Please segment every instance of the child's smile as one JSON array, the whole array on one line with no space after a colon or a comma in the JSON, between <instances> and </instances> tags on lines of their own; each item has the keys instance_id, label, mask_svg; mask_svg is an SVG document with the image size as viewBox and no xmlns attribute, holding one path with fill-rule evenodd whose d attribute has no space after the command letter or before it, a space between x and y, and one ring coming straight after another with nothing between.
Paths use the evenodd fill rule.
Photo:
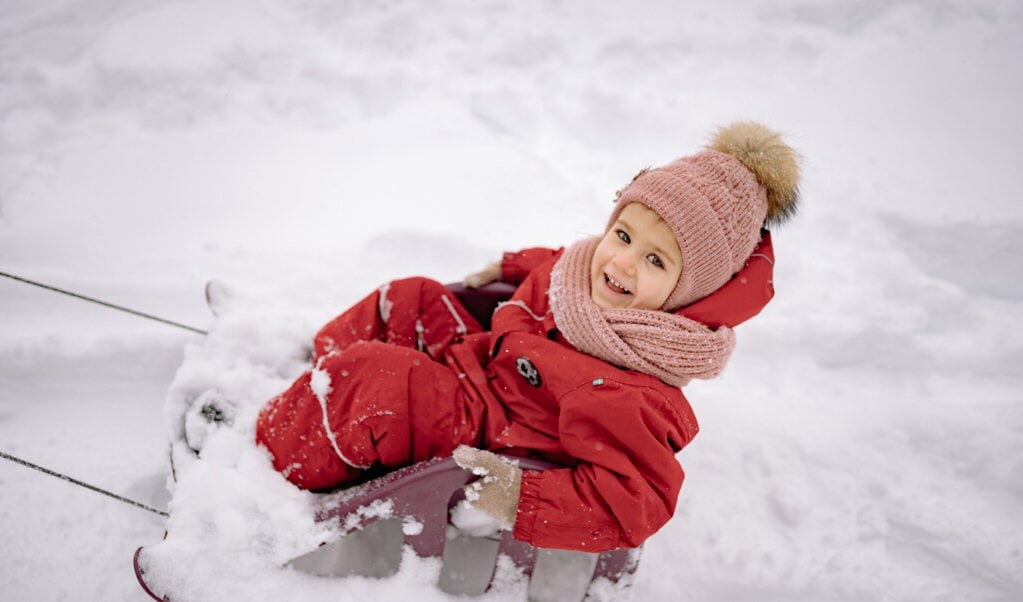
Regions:
<instances>
[{"instance_id":1,"label":"child's smile","mask_svg":"<svg viewBox=\"0 0 1023 602\"><path fill-rule=\"evenodd\" d=\"M627 289L620 283L609 275L605 273L605 282L610 285L613 291L628 295L632 293Z\"/></svg>"},{"instance_id":2,"label":"child's smile","mask_svg":"<svg viewBox=\"0 0 1023 602\"><path fill-rule=\"evenodd\" d=\"M640 203L631 203L622 210L617 220L607 232L596 248L591 265L591 299L600 307L606 309L660 309L676 286L682 270L681 252L673 232L655 212Z\"/></svg>"}]
</instances>

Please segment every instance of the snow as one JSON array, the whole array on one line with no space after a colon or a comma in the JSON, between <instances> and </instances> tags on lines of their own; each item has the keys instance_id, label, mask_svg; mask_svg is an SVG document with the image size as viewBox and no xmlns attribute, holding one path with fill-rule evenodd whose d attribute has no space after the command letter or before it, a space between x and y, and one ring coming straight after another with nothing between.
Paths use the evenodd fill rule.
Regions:
<instances>
[{"instance_id":1,"label":"snow","mask_svg":"<svg viewBox=\"0 0 1023 602\"><path fill-rule=\"evenodd\" d=\"M451 511L451 524L464 533L476 537L483 537L495 534L501 527L501 521L469 504L479 499L478 489L471 488L466 491L466 499L460 502Z\"/></svg>"},{"instance_id":2,"label":"snow","mask_svg":"<svg viewBox=\"0 0 1023 602\"><path fill-rule=\"evenodd\" d=\"M0 591L10 600L146 600L130 568L137 545L170 559L162 583L191 584L179 599L452 600L434 586L438 563L405 555L397 575L380 579L316 577L278 566L324 536L311 519L309 496L289 486L250 442L259 400L269 399L306 368L311 332L347 305L392 278L423 273L447 282L479 269L510 248L564 244L600 232L616 190L638 170L697 150L719 123L754 118L782 131L805 158L801 215L775 232L777 297L762 315L738 330L738 349L722 378L686 387L703 429L679 458L688 473L676 517L644 547L633 594L635 600L1014 600L1023 598L1023 283L1023 215L1016 190L1023 80L1013 74L1023 53L1023 6L1010 0L968 1L723 0L712 5L668 2L416 2L53 1L6 0L0 17L0 270L212 331L203 337L0 277L0 450L171 512L169 520L11 463L0 461ZM183 417L194 399L212 388L238 403L231 428L204 431L203 459L175 466L185 474L169 495L168 449L185 459ZM212 277L229 283L241 300L215 322L203 302L202 287ZM487 600L523 600L520 581L503 576Z\"/></svg>"}]
</instances>

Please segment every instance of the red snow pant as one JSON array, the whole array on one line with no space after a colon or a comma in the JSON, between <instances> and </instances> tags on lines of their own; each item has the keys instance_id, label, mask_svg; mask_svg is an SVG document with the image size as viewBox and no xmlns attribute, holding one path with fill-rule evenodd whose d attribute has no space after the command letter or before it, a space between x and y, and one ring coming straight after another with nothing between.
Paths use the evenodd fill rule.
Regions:
<instances>
[{"instance_id":1,"label":"red snow pant","mask_svg":"<svg viewBox=\"0 0 1023 602\"><path fill-rule=\"evenodd\" d=\"M258 416L255 441L271 452L274 467L290 481L304 489L325 489L358 479L370 468L394 469L434 457L449 455L458 444L478 444L479 430L467 416L458 373L440 362L445 349L464 335L482 332L482 327L443 284L423 277L394 281L371 294L323 327L314 340L315 367L298 378L290 387L267 403Z\"/></svg>"}]
</instances>

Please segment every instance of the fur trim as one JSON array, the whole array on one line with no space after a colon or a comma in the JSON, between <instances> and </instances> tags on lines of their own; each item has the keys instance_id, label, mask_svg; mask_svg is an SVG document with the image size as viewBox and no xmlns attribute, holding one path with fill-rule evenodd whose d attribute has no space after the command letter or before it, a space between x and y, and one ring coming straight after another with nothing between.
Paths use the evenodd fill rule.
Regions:
<instances>
[{"instance_id":1,"label":"fur trim","mask_svg":"<svg viewBox=\"0 0 1023 602\"><path fill-rule=\"evenodd\" d=\"M746 121L733 123L718 130L708 148L731 155L737 159L754 174L759 183L767 189L768 209L765 225L770 226L785 222L795 214L798 202L799 156L794 150L783 142L779 134L758 123Z\"/></svg>"}]
</instances>

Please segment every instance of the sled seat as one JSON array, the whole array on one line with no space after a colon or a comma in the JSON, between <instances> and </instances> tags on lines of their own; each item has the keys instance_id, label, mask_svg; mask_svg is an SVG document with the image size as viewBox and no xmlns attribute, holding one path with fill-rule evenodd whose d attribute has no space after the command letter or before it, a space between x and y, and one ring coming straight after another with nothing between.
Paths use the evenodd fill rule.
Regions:
<instances>
[{"instance_id":1,"label":"sled seat","mask_svg":"<svg viewBox=\"0 0 1023 602\"><path fill-rule=\"evenodd\" d=\"M453 292L461 303L486 330L490 330L492 314L497 306L502 302L506 301L512 296L516 289L514 285L502 282L495 282L479 288L469 288L459 283L449 283L445 286Z\"/></svg>"},{"instance_id":2,"label":"sled seat","mask_svg":"<svg viewBox=\"0 0 1023 602\"><path fill-rule=\"evenodd\" d=\"M540 549L514 539L507 530L490 537L472 537L449 525L449 511L464 497L463 486L478 478L447 457L433 459L400 469L355 487L324 495L318 501L317 521L326 524L337 536L314 551L290 562L291 567L314 574L334 577L357 574L374 577L385 577L397 572L406 546L421 558L441 558L442 564L438 585L445 592L457 594L481 594L495 584L524 577L529 580L529 600L582 600L594 588L619 590L629 586L638 564L639 550L621 549L598 554ZM544 470L555 465L540 460L516 458L524 470Z\"/></svg>"}]
</instances>

